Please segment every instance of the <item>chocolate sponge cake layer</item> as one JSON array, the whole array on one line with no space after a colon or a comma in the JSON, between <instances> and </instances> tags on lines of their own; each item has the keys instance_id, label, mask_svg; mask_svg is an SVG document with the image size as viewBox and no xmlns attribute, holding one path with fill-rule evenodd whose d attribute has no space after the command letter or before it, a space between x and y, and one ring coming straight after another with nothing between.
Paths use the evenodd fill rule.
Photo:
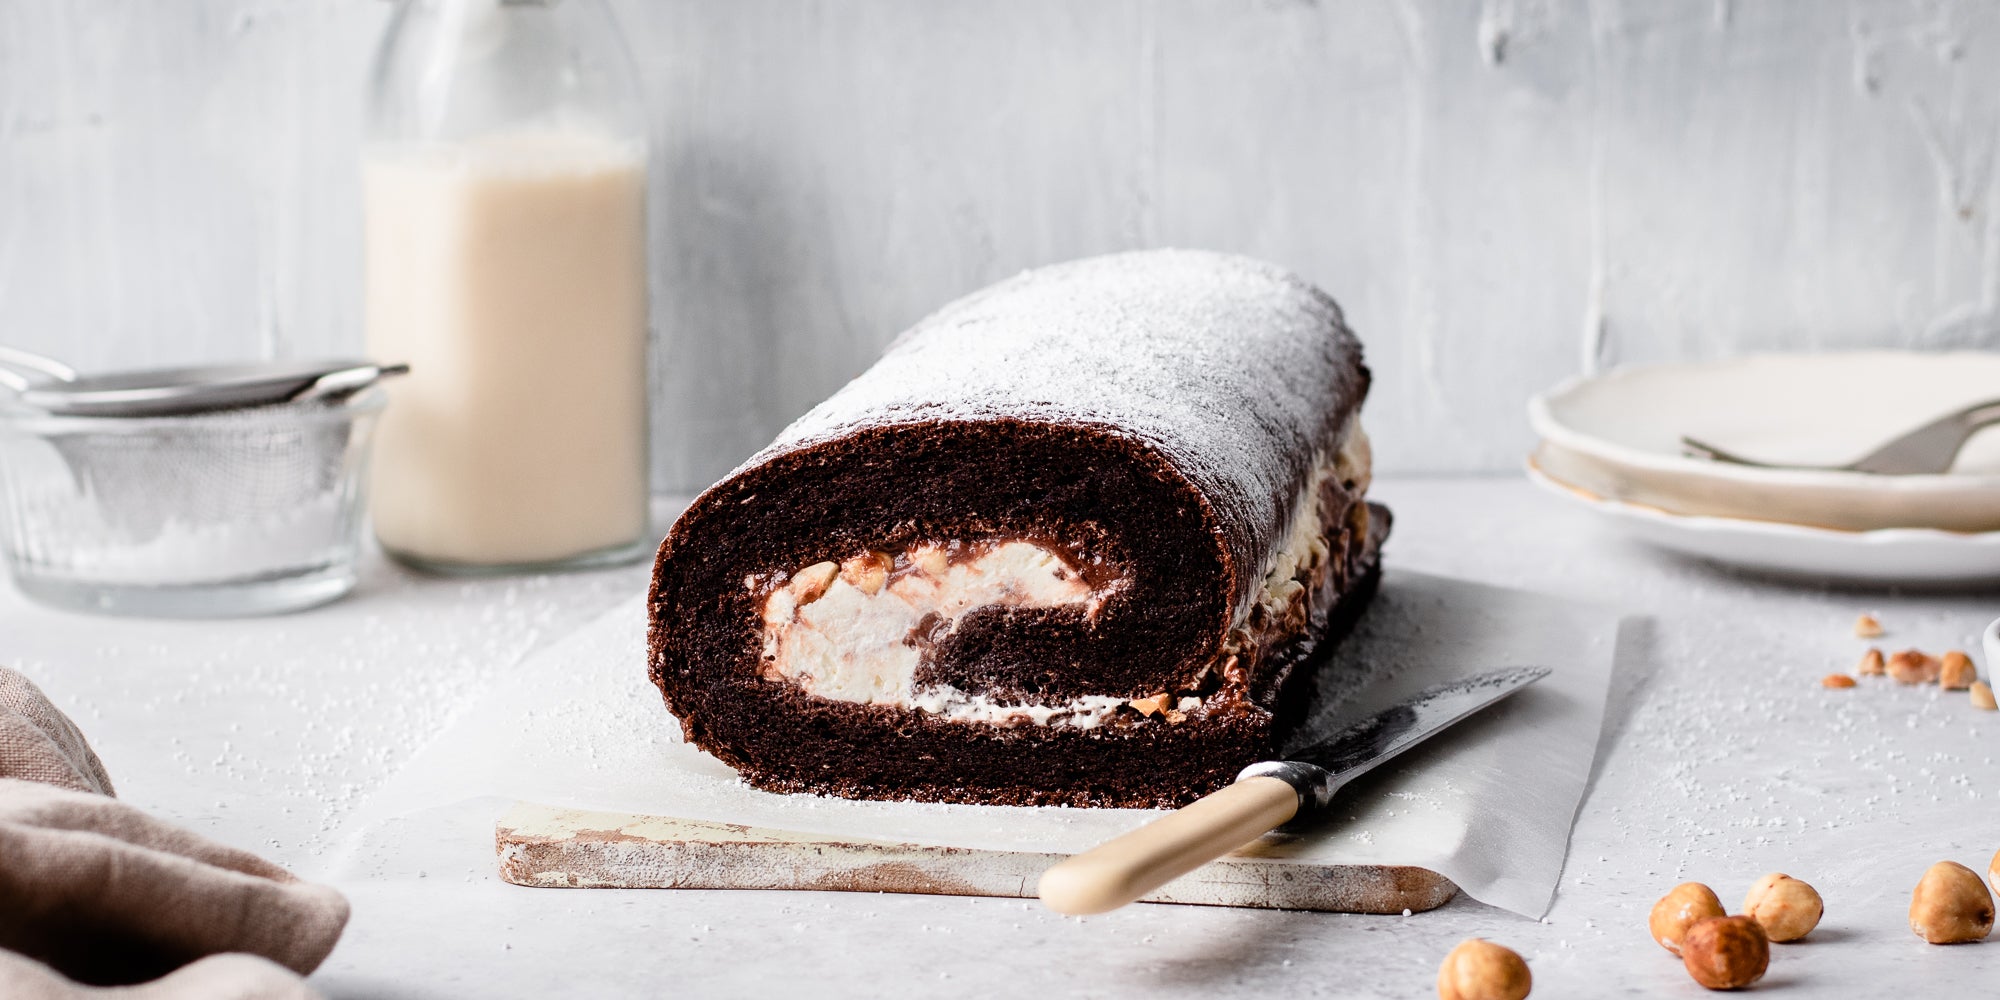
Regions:
<instances>
[{"instance_id":1,"label":"chocolate sponge cake layer","mask_svg":"<svg viewBox=\"0 0 2000 1000\"><path fill-rule=\"evenodd\" d=\"M650 673L689 738L763 788L865 797L996 803L1140 806L1181 804L1230 780L1242 766L1269 755L1302 713L1314 661L1367 601L1388 516L1365 502L1370 456L1357 416L1369 381L1358 343L1325 293L1268 264L1203 252L1155 251L1101 257L1029 272L948 306L899 338L879 362L696 500L660 548L650 600Z\"/></svg>"}]
</instances>

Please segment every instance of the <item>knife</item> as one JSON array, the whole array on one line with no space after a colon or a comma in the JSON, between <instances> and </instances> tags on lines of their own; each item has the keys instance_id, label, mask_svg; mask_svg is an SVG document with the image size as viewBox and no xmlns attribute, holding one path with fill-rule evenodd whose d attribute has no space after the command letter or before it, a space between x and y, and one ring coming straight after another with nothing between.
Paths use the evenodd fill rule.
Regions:
<instances>
[{"instance_id":1,"label":"knife","mask_svg":"<svg viewBox=\"0 0 2000 1000\"><path fill-rule=\"evenodd\" d=\"M1119 908L1186 873L1288 823L1321 815L1341 787L1436 733L1548 675L1547 667L1501 669L1433 687L1282 760L1254 763L1240 772L1234 783L1156 821L1051 867L1039 880L1038 895L1049 908L1067 915L1097 914Z\"/></svg>"}]
</instances>

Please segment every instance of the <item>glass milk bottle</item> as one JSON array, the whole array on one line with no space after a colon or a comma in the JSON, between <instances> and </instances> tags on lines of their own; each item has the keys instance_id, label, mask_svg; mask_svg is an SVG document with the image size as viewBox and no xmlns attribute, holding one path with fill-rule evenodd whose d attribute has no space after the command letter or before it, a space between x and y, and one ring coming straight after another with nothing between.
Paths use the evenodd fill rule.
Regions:
<instances>
[{"instance_id":1,"label":"glass milk bottle","mask_svg":"<svg viewBox=\"0 0 2000 1000\"><path fill-rule=\"evenodd\" d=\"M367 354L409 362L410 374L396 384L377 439L371 512L377 537L392 557L421 568L452 574L576 568L630 560L648 552L646 186L645 119L633 67L603 0L399 0L375 59L363 162Z\"/></svg>"}]
</instances>

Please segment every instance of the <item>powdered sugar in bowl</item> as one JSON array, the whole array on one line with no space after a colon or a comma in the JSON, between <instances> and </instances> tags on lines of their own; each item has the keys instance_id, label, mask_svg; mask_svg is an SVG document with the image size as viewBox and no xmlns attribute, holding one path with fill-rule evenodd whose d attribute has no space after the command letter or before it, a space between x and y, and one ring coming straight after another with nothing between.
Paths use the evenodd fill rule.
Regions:
<instances>
[{"instance_id":1,"label":"powdered sugar in bowl","mask_svg":"<svg viewBox=\"0 0 2000 1000\"><path fill-rule=\"evenodd\" d=\"M127 417L56 414L0 396L0 490L4 490L5 518L0 540L9 569L21 592L51 605L103 613L173 617L226 617L287 611L331 601L354 587L371 432L387 398L378 386L346 394L192 413Z\"/></svg>"}]
</instances>

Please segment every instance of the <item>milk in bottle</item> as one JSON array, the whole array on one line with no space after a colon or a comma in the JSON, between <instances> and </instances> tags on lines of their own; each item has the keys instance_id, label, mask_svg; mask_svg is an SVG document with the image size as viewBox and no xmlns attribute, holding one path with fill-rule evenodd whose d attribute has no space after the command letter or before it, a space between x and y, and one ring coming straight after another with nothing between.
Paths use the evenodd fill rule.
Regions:
<instances>
[{"instance_id":1,"label":"milk in bottle","mask_svg":"<svg viewBox=\"0 0 2000 1000\"><path fill-rule=\"evenodd\" d=\"M367 347L371 355L408 360L411 374L396 385L377 440L371 510L377 536L386 551L407 563L449 573L598 565L647 552L647 411L646 152L635 86L608 14L596 0L403 0L378 56L369 140L363 155Z\"/></svg>"}]
</instances>

